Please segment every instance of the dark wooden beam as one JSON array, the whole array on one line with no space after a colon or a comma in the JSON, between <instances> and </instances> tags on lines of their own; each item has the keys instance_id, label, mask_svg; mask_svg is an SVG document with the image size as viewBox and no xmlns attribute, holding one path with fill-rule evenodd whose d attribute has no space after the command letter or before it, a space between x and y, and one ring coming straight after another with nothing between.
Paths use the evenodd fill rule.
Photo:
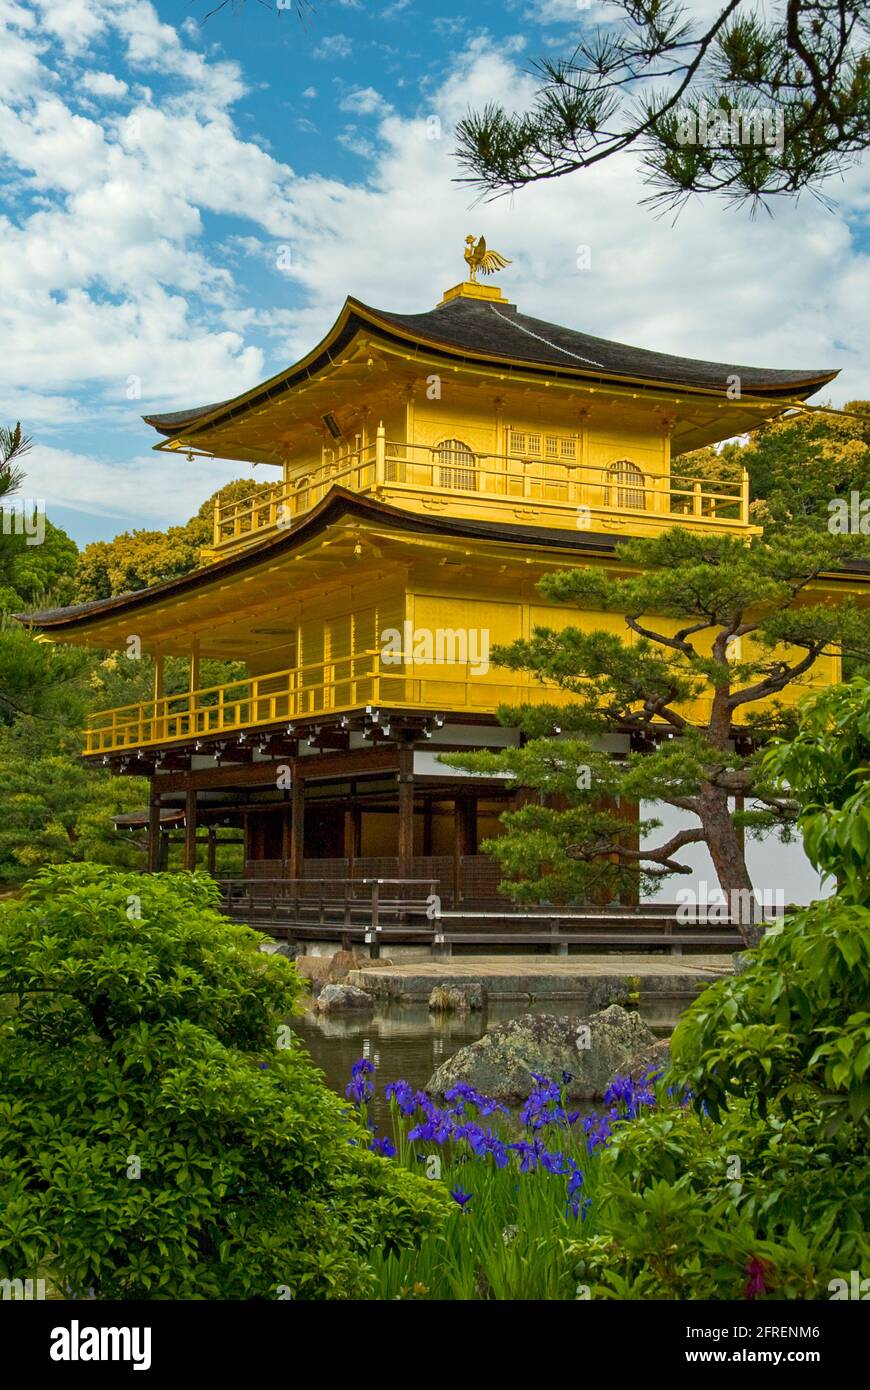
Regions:
<instances>
[{"instance_id":1,"label":"dark wooden beam","mask_svg":"<svg viewBox=\"0 0 870 1390\"><path fill-rule=\"evenodd\" d=\"M185 835L184 868L188 870L195 870L197 861L197 799L195 790L189 790L186 796L185 809Z\"/></svg>"},{"instance_id":2,"label":"dark wooden beam","mask_svg":"<svg viewBox=\"0 0 870 1390\"><path fill-rule=\"evenodd\" d=\"M360 857L361 839L361 807L355 803L345 810L344 817L344 849L345 857L351 862Z\"/></svg>"},{"instance_id":3,"label":"dark wooden beam","mask_svg":"<svg viewBox=\"0 0 870 1390\"><path fill-rule=\"evenodd\" d=\"M220 748L215 750L215 757L220 761L249 764L253 762L253 750L251 746L232 741L223 744Z\"/></svg>"},{"instance_id":4,"label":"dark wooden beam","mask_svg":"<svg viewBox=\"0 0 870 1390\"><path fill-rule=\"evenodd\" d=\"M240 765L202 769L185 773L166 773L159 777L160 793L239 787L276 786L280 768L288 759L252 763L244 766ZM304 768L306 780L349 777L374 773L397 772L399 763L399 750L393 746L314 755L297 759Z\"/></svg>"},{"instance_id":5,"label":"dark wooden beam","mask_svg":"<svg viewBox=\"0 0 870 1390\"><path fill-rule=\"evenodd\" d=\"M282 843L281 858L285 867L289 863L291 856L292 826L292 803L288 800L282 805Z\"/></svg>"},{"instance_id":6,"label":"dark wooden beam","mask_svg":"<svg viewBox=\"0 0 870 1390\"><path fill-rule=\"evenodd\" d=\"M291 792L291 822L289 864L289 878L302 879L304 871L304 781L298 770L300 759L293 762Z\"/></svg>"},{"instance_id":7,"label":"dark wooden beam","mask_svg":"<svg viewBox=\"0 0 870 1390\"><path fill-rule=\"evenodd\" d=\"M413 748L403 747L399 754L398 791L398 872L400 877L410 877L414 850L414 801Z\"/></svg>"},{"instance_id":8,"label":"dark wooden beam","mask_svg":"<svg viewBox=\"0 0 870 1390\"><path fill-rule=\"evenodd\" d=\"M152 792L149 803L148 844L148 868L150 872L158 872L161 866L160 862L161 858L161 802L160 795Z\"/></svg>"}]
</instances>

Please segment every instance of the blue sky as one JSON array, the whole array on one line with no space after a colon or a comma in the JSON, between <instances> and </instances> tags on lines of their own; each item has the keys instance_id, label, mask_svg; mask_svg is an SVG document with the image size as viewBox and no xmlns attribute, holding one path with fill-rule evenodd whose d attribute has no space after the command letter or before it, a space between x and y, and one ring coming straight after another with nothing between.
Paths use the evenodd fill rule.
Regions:
<instances>
[{"instance_id":1,"label":"blue sky","mask_svg":"<svg viewBox=\"0 0 870 1390\"><path fill-rule=\"evenodd\" d=\"M870 395L869 260L870 176L865 165L830 187L833 213L808 197L755 220L714 200L696 200L673 225L638 205L644 192L630 158L481 206L454 180L451 128L467 108L496 98L523 107L534 91L528 69L535 56L568 51L578 25L601 17L596 7L578 14L576 1L320 0L306 22L248 0L199 23L214 0L189 4L132 0L0 0L4 78L0 100L0 279L2 419L19 419L35 440L26 488L80 544L127 529L183 522L213 489L248 466L218 462L188 464L150 452L155 438L140 416L231 396L289 364L323 335L349 292L382 308L425 310L463 275L462 238L481 232L513 261L500 283L522 310L587 331L665 351L778 367L842 367L834 402ZM715 0L694 0L689 9L707 13Z\"/></svg>"}]
</instances>

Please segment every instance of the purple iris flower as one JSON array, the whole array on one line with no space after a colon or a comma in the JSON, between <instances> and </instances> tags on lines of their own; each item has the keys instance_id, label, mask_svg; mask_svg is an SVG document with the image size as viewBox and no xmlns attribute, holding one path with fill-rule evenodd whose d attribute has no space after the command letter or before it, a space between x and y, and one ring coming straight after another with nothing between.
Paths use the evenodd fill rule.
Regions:
<instances>
[{"instance_id":1,"label":"purple iris flower","mask_svg":"<svg viewBox=\"0 0 870 1390\"><path fill-rule=\"evenodd\" d=\"M471 1200L472 1194L463 1190L462 1188L458 1187L451 1190L450 1195L463 1211L470 1200Z\"/></svg>"},{"instance_id":2,"label":"purple iris flower","mask_svg":"<svg viewBox=\"0 0 870 1390\"><path fill-rule=\"evenodd\" d=\"M396 1155L397 1150L389 1138L383 1136L374 1138L369 1146L370 1150L374 1153L386 1158L390 1158Z\"/></svg>"},{"instance_id":3,"label":"purple iris flower","mask_svg":"<svg viewBox=\"0 0 870 1390\"><path fill-rule=\"evenodd\" d=\"M484 1118L497 1111L506 1115L509 1113L506 1107L490 1097L484 1096L468 1083L458 1083L445 1092L445 1100L459 1102L455 1109L458 1114L463 1113L465 1104L474 1105Z\"/></svg>"},{"instance_id":4,"label":"purple iris flower","mask_svg":"<svg viewBox=\"0 0 870 1390\"><path fill-rule=\"evenodd\" d=\"M366 1058L361 1058L353 1065L351 1075L352 1079L347 1088L345 1094L358 1107L370 1100L374 1094L374 1085L366 1079L374 1072L374 1066Z\"/></svg>"},{"instance_id":5,"label":"purple iris flower","mask_svg":"<svg viewBox=\"0 0 870 1390\"><path fill-rule=\"evenodd\" d=\"M545 1151L541 1156L541 1165L547 1173L558 1175L563 1175L569 1172L569 1161L562 1153L550 1153Z\"/></svg>"},{"instance_id":6,"label":"purple iris flower","mask_svg":"<svg viewBox=\"0 0 870 1390\"><path fill-rule=\"evenodd\" d=\"M385 1094L388 1100L394 1098L401 1114L410 1116L417 1108L417 1100L414 1092L410 1084L402 1079L387 1085L385 1089Z\"/></svg>"},{"instance_id":7,"label":"purple iris flower","mask_svg":"<svg viewBox=\"0 0 870 1390\"><path fill-rule=\"evenodd\" d=\"M530 1142L521 1141L508 1145L508 1148L518 1153L521 1157L520 1168L521 1173L533 1171L537 1168L540 1159L546 1151L543 1143L536 1139Z\"/></svg>"},{"instance_id":8,"label":"purple iris flower","mask_svg":"<svg viewBox=\"0 0 870 1390\"><path fill-rule=\"evenodd\" d=\"M573 1164L567 1186L566 1214L570 1211L576 1220L580 1210L580 1191L585 1177L580 1169Z\"/></svg>"},{"instance_id":9,"label":"purple iris flower","mask_svg":"<svg viewBox=\"0 0 870 1390\"><path fill-rule=\"evenodd\" d=\"M611 1117L606 1115L602 1116L594 1113L585 1117L583 1121L583 1127L587 1144L587 1151L591 1154L597 1146L607 1144L612 1133Z\"/></svg>"},{"instance_id":10,"label":"purple iris flower","mask_svg":"<svg viewBox=\"0 0 870 1390\"><path fill-rule=\"evenodd\" d=\"M409 1141L422 1140L442 1144L453 1137L453 1124L450 1116L431 1107L426 1120L409 1131L408 1136Z\"/></svg>"},{"instance_id":11,"label":"purple iris flower","mask_svg":"<svg viewBox=\"0 0 870 1390\"><path fill-rule=\"evenodd\" d=\"M604 1094L605 1103L617 1106L617 1112L630 1119L636 1118L643 1106L655 1106L656 1098L650 1084L650 1073L646 1073L637 1083L629 1076L615 1076Z\"/></svg>"}]
</instances>

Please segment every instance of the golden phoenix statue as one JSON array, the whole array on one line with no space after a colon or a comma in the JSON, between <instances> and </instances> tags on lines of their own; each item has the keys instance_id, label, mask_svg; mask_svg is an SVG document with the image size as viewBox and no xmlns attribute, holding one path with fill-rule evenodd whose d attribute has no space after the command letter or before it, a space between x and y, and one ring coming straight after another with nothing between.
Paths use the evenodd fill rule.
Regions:
<instances>
[{"instance_id":1,"label":"golden phoenix statue","mask_svg":"<svg viewBox=\"0 0 870 1390\"><path fill-rule=\"evenodd\" d=\"M474 235L468 235L465 240L464 258L470 268L470 283L478 283L477 277L478 272L486 275L490 275L510 264L510 260L493 250L487 250L485 238L481 236L475 241Z\"/></svg>"}]
</instances>

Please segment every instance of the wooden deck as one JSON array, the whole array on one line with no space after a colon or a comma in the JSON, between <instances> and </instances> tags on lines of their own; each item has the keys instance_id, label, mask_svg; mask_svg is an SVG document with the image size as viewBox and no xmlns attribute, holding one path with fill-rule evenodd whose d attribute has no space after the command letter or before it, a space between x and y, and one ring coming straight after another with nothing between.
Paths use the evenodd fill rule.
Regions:
<instances>
[{"instance_id":1,"label":"wooden deck","mask_svg":"<svg viewBox=\"0 0 870 1390\"><path fill-rule=\"evenodd\" d=\"M511 905L469 904L458 910L443 910L437 897L436 879L360 879L310 878L300 879L220 879L224 911L232 917L303 948L306 943L332 943L347 949L366 947L371 959L378 959L384 947L413 945L426 947L434 958L449 959L455 952L482 954L523 951L554 954L626 952L731 954L745 944L736 926L729 921L707 920L685 922L678 920L676 906L655 906L615 909L546 906L526 909Z\"/></svg>"}]
</instances>

